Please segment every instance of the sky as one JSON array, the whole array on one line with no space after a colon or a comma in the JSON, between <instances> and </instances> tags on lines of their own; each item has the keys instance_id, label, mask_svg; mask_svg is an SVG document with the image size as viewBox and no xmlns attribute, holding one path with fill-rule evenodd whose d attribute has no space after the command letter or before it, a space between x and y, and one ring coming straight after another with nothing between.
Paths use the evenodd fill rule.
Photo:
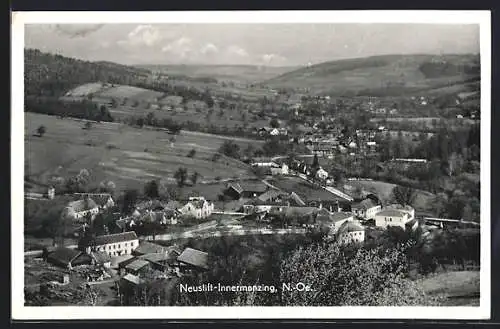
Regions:
<instances>
[{"instance_id":1,"label":"sky","mask_svg":"<svg viewBox=\"0 0 500 329\"><path fill-rule=\"evenodd\" d=\"M430 54L448 54L479 53L479 25L423 24L303 24L47 24L25 25L25 47L82 59L110 61L128 65L149 64L257 65L280 66L299 66L340 59L365 57L374 55L423 53Z\"/></svg>"}]
</instances>

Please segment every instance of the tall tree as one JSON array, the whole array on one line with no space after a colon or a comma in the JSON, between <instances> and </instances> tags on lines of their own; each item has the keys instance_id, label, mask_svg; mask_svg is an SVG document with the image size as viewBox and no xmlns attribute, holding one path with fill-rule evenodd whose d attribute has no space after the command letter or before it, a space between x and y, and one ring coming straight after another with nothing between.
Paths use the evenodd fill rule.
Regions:
<instances>
[{"instance_id":1,"label":"tall tree","mask_svg":"<svg viewBox=\"0 0 500 329\"><path fill-rule=\"evenodd\" d=\"M151 180L145 184L144 191L145 196L149 197L150 198L158 198L159 196L159 185L157 181L155 180Z\"/></svg>"},{"instance_id":2,"label":"tall tree","mask_svg":"<svg viewBox=\"0 0 500 329\"><path fill-rule=\"evenodd\" d=\"M403 206L410 205L414 203L416 196L416 190L410 187L397 185L393 188L392 193L393 199L399 204Z\"/></svg>"},{"instance_id":3,"label":"tall tree","mask_svg":"<svg viewBox=\"0 0 500 329\"><path fill-rule=\"evenodd\" d=\"M124 192L124 193L122 209L123 213L128 214L132 212L135 208L139 193L136 189L129 189Z\"/></svg>"},{"instance_id":4,"label":"tall tree","mask_svg":"<svg viewBox=\"0 0 500 329\"><path fill-rule=\"evenodd\" d=\"M185 184L187 177L187 169L182 167L181 167L175 172L174 177L176 179L178 187L183 187Z\"/></svg>"}]
</instances>

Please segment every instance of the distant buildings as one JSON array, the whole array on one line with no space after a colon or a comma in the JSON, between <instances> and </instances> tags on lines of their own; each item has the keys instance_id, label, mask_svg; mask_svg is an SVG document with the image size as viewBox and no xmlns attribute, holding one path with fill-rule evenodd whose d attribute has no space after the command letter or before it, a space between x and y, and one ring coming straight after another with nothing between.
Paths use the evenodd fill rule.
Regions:
<instances>
[{"instance_id":1,"label":"distant buildings","mask_svg":"<svg viewBox=\"0 0 500 329\"><path fill-rule=\"evenodd\" d=\"M208 201L203 197L190 197L188 202L177 210L184 216L193 217L199 219L207 218L211 215L214 210L214 204Z\"/></svg>"}]
</instances>

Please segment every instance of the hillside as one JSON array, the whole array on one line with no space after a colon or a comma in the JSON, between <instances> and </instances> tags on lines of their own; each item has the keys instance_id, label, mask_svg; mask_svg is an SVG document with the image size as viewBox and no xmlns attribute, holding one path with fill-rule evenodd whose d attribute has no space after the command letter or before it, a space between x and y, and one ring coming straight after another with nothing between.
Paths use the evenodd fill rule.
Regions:
<instances>
[{"instance_id":1,"label":"hillside","mask_svg":"<svg viewBox=\"0 0 500 329\"><path fill-rule=\"evenodd\" d=\"M149 70L107 62L90 62L48 53L44 53L36 49L25 49L24 53L25 57L25 74L24 78L25 84L25 95L32 95L61 96L69 90L82 84L100 81L110 83L127 85L134 84L138 81L144 81L150 74Z\"/></svg>"},{"instance_id":2,"label":"hillside","mask_svg":"<svg viewBox=\"0 0 500 329\"><path fill-rule=\"evenodd\" d=\"M478 82L480 78L479 55L384 55L369 57L334 61L322 63L283 74L277 77L268 80L264 83L276 88L310 88L313 93L326 93L334 95L356 95L391 96L403 93L413 93L423 91L430 91L434 89L454 87L453 90L469 90L471 82Z\"/></svg>"},{"instance_id":3,"label":"hillside","mask_svg":"<svg viewBox=\"0 0 500 329\"><path fill-rule=\"evenodd\" d=\"M296 67L278 67L264 66L242 65L145 65L137 67L148 69L148 70L161 72L168 75L180 77L205 78L212 78L218 81L230 81L240 83L251 83L264 81L278 76L296 69Z\"/></svg>"}]
</instances>

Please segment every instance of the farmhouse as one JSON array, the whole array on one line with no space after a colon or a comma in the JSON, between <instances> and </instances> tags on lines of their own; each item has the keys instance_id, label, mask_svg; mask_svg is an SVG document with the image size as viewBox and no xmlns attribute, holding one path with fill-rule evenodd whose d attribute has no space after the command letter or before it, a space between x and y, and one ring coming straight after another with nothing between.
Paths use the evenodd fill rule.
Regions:
<instances>
[{"instance_id":1,"label":"farmhouse","mask_svg":"<svg viewBox=\"0 0 500 329\"><path fill-rule=\"evenodd\" d=\"M392 209L401 211L407 213L408 215L409 220L415 218L415 209L412 207L408 205L403 206L399 204L393 204L386 206L385 209Z\"/></svg>"},{"instance_id":2,"label":"farmhouse","mask_svg":"<svg viewBox=\"0 0 500 329\"><path fill-rule=\"evenodd\" d=\"M89 252L91 251L102 251L106 253L111 256L116 256L127 255L131 254L134 249L138 247L139 243L138 237L134 231L127 232L107 235L98 236L94 239L93 243L91 242L87 245L82 246Z\"/></svg>"},{"instance_id":3,"label":"farmhouse","mask_svg":"<svg viewBox=\"0 0 500 329\"><path fill-rule=\"evenodd\" d=\"M385 228L389 226L398 226L404 229L406 224L410 221L409 214L403 211L391 209L387 209L379 212L375 215L375 226Z\"/></svg>"},{"instance_id":4,"label":"farmhouse","mask_svg":"<svg viewBox=\"0 0 500 329\"><path fill-rule=\"evenodd\" d=\"M63 247L55 249L51 252L49 252L46 259L49 263L71 269L76 266L81 265L86 265L91 264L92 260L90 256L86 254L79 250L72 249Z\"/></svg>"},{"instance_id":5,"label":"farmhouse","mask_svg":"<svg viewBox=\"0 0 500 329\"><path fill-rule=\"evenodd\" d=\"M64 210L64 214L70 218L77 220L85 219L89 214L92 218L99 213L99 207L93 199L86 197L84 199L70 202Z\"/></svg>"},{"instance_id":6,"label":"farmhouse","mask_svg":"<svg viewBox=\"0 0 500 329\"><path fill-rule=\"evenodd\" d=\"M272 176L273 175L288 175L289 173L289 169L287 164L282 164L282 166L277 168L272 167L270 168Z\"/></svg>"},{"instance_id":7,"label":"farmhouse","mask_svg":"<svg viewBox=\"0 0 500 329\"><path fill-rule=\"evenodd\" d=\"M109 193L75 193L75 195L79 195L83 197L84 198L89 198L93 200L97 205L99 209L100 210L104 210L112 207L116 204L115 203L112 197Z\"/></svg>"},{"instance_id":8,"label":"farmhouse","mask_svg":"<svg viewBox=\"0 0 500 329\"><path fill-rule=\"evenodd\" d=\"M361 201L353 204L351 205L351 209L352 211L356 216L366 220L374 218L377 212L381 211L381 205L375 203L372 199L368 198L366 199Z\"/></svg>"},{"instance_id":9,"label":"farmhouse","mask_svg":"<svg viewBox=\"0 0 500 329\"><path fill-rule=\"evenodd\" d=\"M354 221L347 221L342 224L339 228L337 232L336 237L337 241L341 244L360 243L364 242L365 238L365 228L358 223Z\"/></svg>"},{"instance_id":10,"label":"farmhouse","mask_svg":"<svg viewBox=\"0 0 500 329\"><path fill-rule=\"evenodd\" d=\"M209 269L208 264L208 253L198 250L190 248L186 248L177 258L179 266L180 272L199 271L206 271Z\"/></svg>"},{"instance_id":11,"label":"farmhouse","mask_svg":"<svg viewBox=\"0 0 500 329\"><path fill-rule=\"evenodd\" d=\"M262 194L268 190L268 186L261 182L243 182L239 183L229 183L224 193L224 194L236 200L242 198L242 197L247 198L252 198L257 197Z\"/></svg>"},{"instance_id":12,"label":"farmhouse","mask_svg":"<svg viewBox=\"0 0 500 329\"><path fill-rule=\"evenodd\" d=\"M138 256L153 253L167 253L167 248L163 246L153 243L146 241L141 241L139 245L136 249L132 251L132 254Z\"/></svg>"},{"instance_id":13,"label":"farmhouse","mask_svg":"<svg viewBox=\"0 0 500 329\"><path fill-rule=\"evenodd\" d=\"M214 204L209 202L203 197L190 197L188 202L178 210L182 215L194 217L198 219L206 218L210 216L214 210Z\"/></svg>"},{"instance_id":14,"label":"farmhouse","mask_svg":"<svg viewBox=\"0 0 500 329\"><path fill-rule=\"evenodd\" d=\"M344 222L354 221L354 216L352 213L348 212L334 212L329 216L330 228L330 234L336 234L342 224L346 223Z\"/></svg>"}]
</instances>

